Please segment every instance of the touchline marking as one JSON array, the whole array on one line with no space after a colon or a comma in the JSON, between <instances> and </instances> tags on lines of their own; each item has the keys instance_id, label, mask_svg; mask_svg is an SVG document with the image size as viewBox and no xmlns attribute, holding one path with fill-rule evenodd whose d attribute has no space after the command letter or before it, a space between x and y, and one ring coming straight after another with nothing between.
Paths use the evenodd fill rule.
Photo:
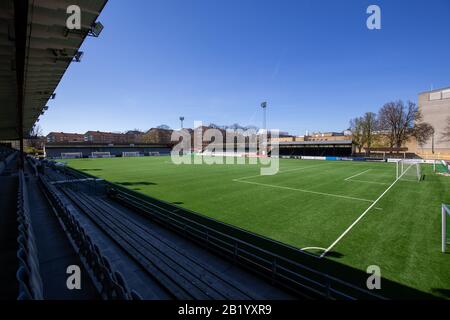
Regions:
<instances>
[{"instance_id":1,"label":"touchline marking","mask_svg":"<svg viewBox=\"0 0 450 320\"><path fill-rule=\"evenodd\" d=\"M333 197L341 198L349 200L353 200L366 202L370 202L371 203L375 201L367 199L366 199L347 196L334 194L320 192L303 189L293 188L290 187L273 185L254 182L235 179L232 181L237 182L250 184L268 187L283 189L288 190L297 191L307 193L315 194Z\"/></svg>"},{"instance_id":2,"label":"touchline marking","mask_svg":"<svg viewBox=\"0 0 450 320\"><path fill-rule=\"evenodd\" d=\"M353 178L361 175L373 169L368 169L364 171L354 175L345 179L347 181Z\"/></svg>"},{"instance_id":3,"label":"touchline marking","mask_svg":"<svg viewBox=\"0 0 450 320\"><path fill-rule=\"evenodd\" d=\"M402 177L411 167L410 165L401 175L382 193L365 211L347 228L330 246L321 254L320 258L322 258L340 241L357 223L374 207L377 203Z\"/></svg>"},{"instance_id":4,"label":"touchline marking","mask_svg":"<svg viewBox=\"0 0 450 320\"><path fill-rule=\"evenodd\" d=\"M317 167L328 165L328 162L327 164L323 164L310 166L303 167L291 169L280 171L277 174L285 173L288 172L302 170ZM233 179L233 181L238 181L252 178L264 176L260 174L259 175L255 175L249 176Z\"/></svg>"}]
</instances>

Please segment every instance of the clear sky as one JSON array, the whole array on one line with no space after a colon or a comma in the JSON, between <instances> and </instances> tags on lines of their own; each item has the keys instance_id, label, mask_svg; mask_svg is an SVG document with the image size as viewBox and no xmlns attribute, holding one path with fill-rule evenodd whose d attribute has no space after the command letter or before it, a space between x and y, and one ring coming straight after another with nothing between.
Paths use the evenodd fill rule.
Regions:
<instances>
[{"instance_id":1,"label":"clear sky","mask_svg":"<svg viewBox=\"0 0 450 320\"><path fill-rule=\"evenodd\" d=\"M44 131L84 132L88 130L121 131L137 128L145 130L163 123L178 129L180 115L185 116L185 126L193 126L194 120L224 124L262 125L261 101L267 100L269 104L267 118L268 127L299 134L309 131L341 131L348 126L349 119L368 111L376 111L386 102L399 99L417 101L417 94L428 89L450 86L450 0L370 0L336 0L332 1L298 0L110 0L99 19L106 27L99 38L88 38L81 49L85 52L82 62L71 65L56 91L57 98L49 102L50 107L39 123ZM380 5L382 12L382 30L368 30L366 26L366 9L371 4Z\"/></svg>"}]
</instances>

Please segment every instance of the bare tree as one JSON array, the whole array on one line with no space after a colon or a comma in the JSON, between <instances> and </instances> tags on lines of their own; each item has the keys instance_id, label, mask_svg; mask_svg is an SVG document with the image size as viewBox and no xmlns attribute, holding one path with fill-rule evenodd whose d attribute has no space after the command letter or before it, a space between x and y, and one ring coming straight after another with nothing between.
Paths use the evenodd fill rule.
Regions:
<instances>
[{"instance_id":1,"label":"bare tree","mask_svg":"<svg viewBox=\"0 0 450 320\"><path fill-rule=\"evenodd\" d=\"M170 126L163 124L158 126L157 125L157 129L169 130L171 129Z\"/></svg>"},{"instance_id":2,"label":"bare tree","mask_svg":"<svg viewBox=\"0 0 450 320\"><path fill-rule=\"evenodd\" d=\"M29 131L28 133L28 137L29 145L33 148L38 149L40 146L40 140L43 136L43 132L42 128L38 125L34 125Z\"/></svg>"},{"instance_id":3,"label":"bare tree","mask_svg":"<svg viewBox=\"0 0 450 320\"><path fill-rule=\"evenodd\" d=\"M357 148L358 148L358 152L361 153L362 148L364 144L363 124L362 126L363 121L361 117L353 118L350 122L350 127L349 129L352 133L353 141Z\"/></svg>"},{"instance_id":4,"label":"bare tree","mask_svg":"<svg viewBox=\"0 0 450 320\"><path fill-rule=\"evenodd\" d=\"M414 132L414 125L421 122L422 117L415 103L408 101L406 105L403 101L399 100L400 101L387 103L379 110L379 119L380 129L386 131L390 148L395 147L400 148Z\"/></svg>"},{"instance_id":5,"label":"bare tree","mask_svg":"<svg viewBox=\"0 0 450 320\"><path fill-rule=\"evenodd\" d=\"M378 122L376 114L372 112L366 112L362 118L360 118L362 130L362 141L363 143L366 147L367 153L370 153L370 149L373 143L375 130L376 131L378 128Z\"/></svg>"}]
</instances>

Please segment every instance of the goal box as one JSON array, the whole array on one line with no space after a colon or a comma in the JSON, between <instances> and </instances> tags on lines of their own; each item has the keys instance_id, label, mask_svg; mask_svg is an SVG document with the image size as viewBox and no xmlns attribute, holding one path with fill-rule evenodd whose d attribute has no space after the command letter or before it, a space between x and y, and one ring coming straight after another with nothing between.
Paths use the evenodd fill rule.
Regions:
<instances>
[{"instance_id":1,"label":"goal box","mask_svg":"<svg viewBox=\"0 0 450 320\"><path fill-rule=\"evenodd\" d=\"M138 152L122 152L122 157L140 157L143 155Z\"/></svg>"},{"instance_id":2,"label":"goal box","mask_svg":"<svg viewBox=\"0 0 450 320\"><path fill-rule=\"evenodd\" d=\"M70 159L83 158L83 156L82 152L72 152L68 153L61 153L61 158L64 159Z\"/></svg>"},{"instance_id":3,"label":"goal box","mask_svg":"<svg viewBox=\"0 0 450 320\"><path fill-rule=\"evenodd\" d=\"M109 158L114 157L109 153L111 152L92 152L91 154L91 158Z\"/></svg>"}]
</instances>

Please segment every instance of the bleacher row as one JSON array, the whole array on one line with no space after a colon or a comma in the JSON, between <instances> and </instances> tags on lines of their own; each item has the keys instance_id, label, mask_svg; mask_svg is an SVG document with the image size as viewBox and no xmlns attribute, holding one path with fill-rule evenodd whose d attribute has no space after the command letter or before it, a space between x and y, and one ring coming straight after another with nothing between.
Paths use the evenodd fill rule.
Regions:
<instances>
[{"instance_id":1,"label":"bleacher row","mask_svg":"<svg viewBox=\"0 0 450 320\"><path fill-rule=\"evenodd\" d=\"M101 253L97 245L91 239L74 215L70 211L69 207L59 197L55 188L46 178L41 176L40 181L46 193L56 210L58 218L71 243L76 251L79 255L83 264L101 295L102 299L115 300L142 300L139 294L133 290L129 290L122 276L119 272L112 270L111 265L107 258Z\"/></svg>"},{"instance_id":2,"label":"bleacher row","mask_svg":"<svg viewBox=\"0 0 450 320\"><path fill-rule=\"evenodd\" d=\"M26 186L24 173L21 169L19 172L19 186L17 204L18 240L18 249L17 256L19 263L19 267L16 275L19 285L19 293L18 300L43 300L43 286L39 271L39 263L33 229L31 223L30 212L28 200L28 192Z\"/></svg>"},{"instance_id":3,"label":"bleacher row","mask_svg":"<svg viewBox=\"0 0 450 320\"><path fill-rule=\"evenodd\" d=\"M1 146L0 147L0 173L1 175L11 161L14 159L17 152L15 150Z\"/></svg>"}]
</instances>

